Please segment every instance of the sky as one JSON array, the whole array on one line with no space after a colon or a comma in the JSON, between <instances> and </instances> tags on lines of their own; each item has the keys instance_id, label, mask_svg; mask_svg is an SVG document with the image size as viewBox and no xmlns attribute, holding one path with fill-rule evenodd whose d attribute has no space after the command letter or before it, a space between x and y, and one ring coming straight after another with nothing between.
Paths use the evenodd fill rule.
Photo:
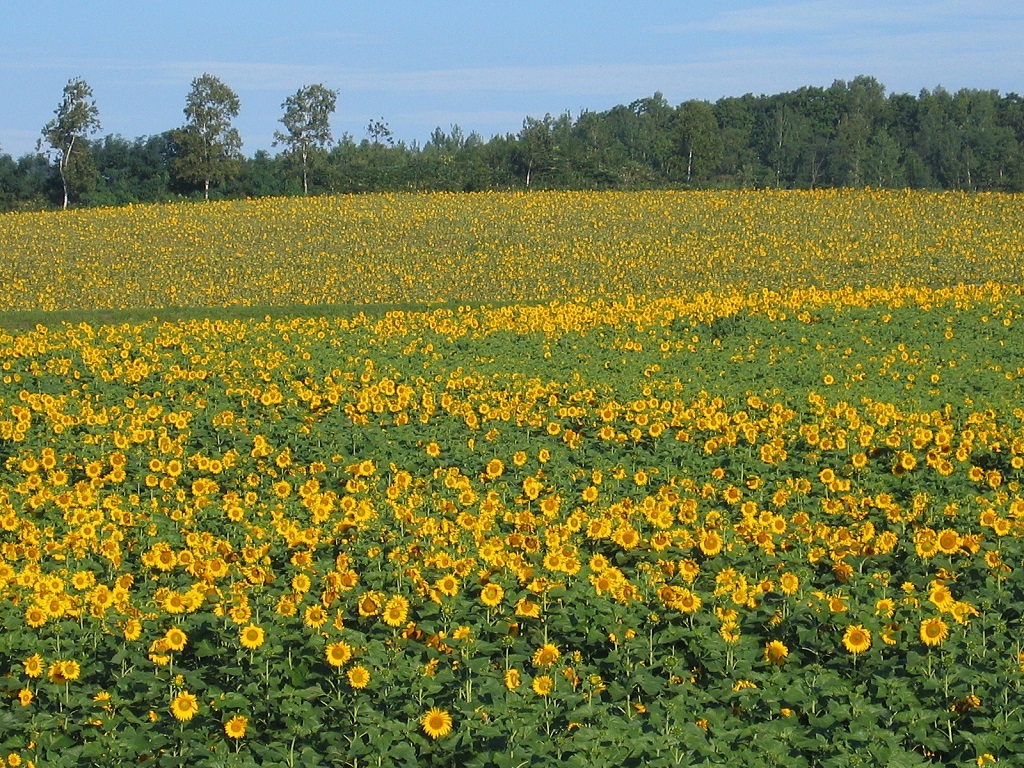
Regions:
<instances>
[{"instance_id":1,"label":"sky","mask_svg":"<svg viewBox=\"0 0 1024 768\"><path fill-rule=\"evenodd\" d=\"M263 148L274 154L273 133L281 129L282 103L301 87L319 82L339 93L332 126L335 137L366 138L369 121L384 119L398 141L425 143L436 126L448 131L454 123L487 139L521 130L524 118L604 110L661 92L669 102L776 93L870 75L893 93L917 93L941 86L952 92L966 87L1024 94L1024 3L1020 0L636 0L517 0L513 2L424 0L304 0L280 1L0 0L0 152L17 157L33 151L69 80L82 77L91 87L103 127L94 137L116 134L131 140L183 126L185 100L194 79L209 72L237 92L242 108L235 121L248 156Z\"/></svg>"}]
</instances>

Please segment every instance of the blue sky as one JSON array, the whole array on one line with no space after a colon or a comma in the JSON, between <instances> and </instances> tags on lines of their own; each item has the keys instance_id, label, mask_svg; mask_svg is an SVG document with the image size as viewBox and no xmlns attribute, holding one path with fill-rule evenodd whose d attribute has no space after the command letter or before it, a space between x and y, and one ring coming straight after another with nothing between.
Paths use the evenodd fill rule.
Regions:
<instances>
[{"instance_id":1,"label":"blue sky","mask_svg":"<svg viewBox=\"0 0 1024 768\"><path fill-rule=\"evenodd\" d=\"M1019 0L741 0L625 2L621 0L416 1L378 0L374 2L181 0L171 3L118 0L0 0L3 33L0 61L0 151L16 156L32 151L69 78L82 77L92 86L102 122L100 135L149 136L184 124L183 105L193 79L208 71L232 87L242 100L236 124L248 155L271 146L284 99L306 84L321 83L339 92L338 108L331 123L335 134L364 138L369 120L384 118L399 140L425 142L434 128L457 124L484 137L520 130L524 117L605 110L661 91L669 102L777 92L873 75L891 92L916 94L923 88L980 88L1024 94L1024 3Z\"/></svg>"}]
</instances>

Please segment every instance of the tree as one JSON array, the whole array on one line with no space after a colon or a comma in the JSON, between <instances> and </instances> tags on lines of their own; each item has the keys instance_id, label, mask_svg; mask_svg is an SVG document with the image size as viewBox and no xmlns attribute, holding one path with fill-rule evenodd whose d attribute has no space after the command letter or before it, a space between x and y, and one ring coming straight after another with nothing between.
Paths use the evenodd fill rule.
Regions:
<instances>
[{"instance_id":1,"label":"tree","mask_svg":"<svg viewBox=\"0 0 1024 768\"><path fill-rule=\"evenodd\" d=\"M55 155L63 189L63 207L67 208L72 191L95 174L95 168L90 172L90 165L87 156L80 159L76 148L81 150L86 136L100 129L99 112L95 102L91 100L93 93L91 87L81 78L69 80L63 91L63 99L55 111L55 118L46 124L42 131L43 137Z\"/></svg>"},{"instance_id":2,"label":"tree","mask_svg":"<svg viewBox=\"0 0 1024 768\"><path fill-rule=\"evenodd\" d=\"M712 106L705 101L691 100L684 103L679 107L676 125L676 130L679 152L685 159L687 185L695 176L699 180L704 180L709 177L722 159L724 148L722 133Z\"/></svg>"},{"instance_id":3,"label":"tree","mask_svg":"<svg viewBox=\"0 0 1024 768\"><path fill-rule=\"evenodd\" d=\"M231 122L240 111L240 102L234 91L217 78L208 73L193 81L184 112L188 120L186 126L174 132L174 140L178 144L179 154L175 162L175 170L180 179L203 185L205 199L209 199L210 184L223 182L232 176L240 166L242 140Z\"/></svg>"},{"instance_id":4,"label":"tree","mask_svg":"<svg viewBox=\"0 0 1024 768\"><path fill-rule=\"evenodd\" d=\"M866 76L858 76L848 84L841 80L835 81L829 90L841 110L834 138L835 183L850 186L862 186L865 182L865 166L869 163L870 144L878 122L885 110L885 87L873 78Z\"/></svg>"},{"instance_id":5,"label":"tree","mask_svg":"<svg viewBox=\"0 0 1024 768\"><path fill-rule=\"evenodd\" d=\"M276 131L274 145L282 143L288 147L288 152L301 163L302 181L304 194L308 194L308 166L311 154L324 151L333 143L329 121L336 107L337 93L321 84L302 87L282 104L285 113L281 120L287 132Z\"/></svg>"},{"instance_id":6,"label":"tree","mask_svg":"<svg viewBox=\"0 0 1024 768\"><path fill-rule=\"evenodd\" d=\"M536 171L542 175L550 172L555 166L555 147L552 133L555 120L548 113L542 121L532 117L526 117L518 137L515 160L524 178L526 189L530 188Z\"/></svg>"},{"instance_id":7,"label":"tree","mask_svg":"<svg viewBox=\"0 0 1024 768\"><path fill-rule=\"evenodd\" d=\"M394 141L393 133L386 121L382 118L370 121L367 128L367 135L372 146L375 147L394 147Z\"/></svg>"}]
</instances>

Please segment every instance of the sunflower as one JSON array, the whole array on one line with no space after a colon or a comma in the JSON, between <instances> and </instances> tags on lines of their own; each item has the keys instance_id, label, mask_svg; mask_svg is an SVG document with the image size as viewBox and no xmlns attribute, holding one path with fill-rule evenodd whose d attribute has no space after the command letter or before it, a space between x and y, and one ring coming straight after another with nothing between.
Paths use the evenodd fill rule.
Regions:
<instances>
[{"instance_id":1,"label":"sunflower","mask_svg":"<svg viewBox=\"0 0 1024 768\"><path fill-rule=\"evenodd\" d=\"M256 625L250 624L242 629L240 635L240 641L242 646L250 650L258 649L264 643L265 637L265 633L263 629Z\"/></svg>"},{"instance_id":2,"label":"sunflower","mask_svg":"<svg viewBox=\"0 0 1024 768\"><path fill-rule=\"evenodd\" d=\"M248 722L248 718L240 715L235 715L228 720L224 725L224 730L227 737L233 739L240 739L244 737L246 733Z\"/></svg>"},{"instance_id":3,"label":"sunflower","mask_svg":"<svg viewBox=\"0 0 1024 768\"><path fill-rule=\"evenodd\" d=\"M453 574L447 574L435 582L435 587L440 594L450 597L453 597L458 594L459 588L459 581Z\"/></svg>"},{"instance_id":4,"label":"sunflower","mask_svg":"<svg viewBox=\"0 0 1024 768\"><path fill-rule=\"evenodd\" d=\"M326 623L328 616L322 606L315 604L306 608L304 615L304 622L306 626L314 629L318 629Z\"/></svg>"},{"instance_id":5,"label":"sunflower","mask_svg":"<svg viewBox=\"0 0 1024 768\"><path fill-rule=\"evenodd\" d=\"M347 673L348 682L353 689L362 689L368 686L371 678L368 670L360 664L349 669Z\"/></svg>"},{"instance_id":6,"label":"sunflower","mask_svg":"<svg viewBox=\"0 0 1024 768\"><path fill-rule=\"evenodd\" d=\"M383 614L383 620L388 626L395 627L403 626L406 622L408 617L409 602L404 596L398 595L393 595L387 602L384 607Z\"/></svg>"},{"instance_id":7,"label":"sunflower","mask_svg":"<svg viewBox=\"0 0 1024 768\"><path fill-rule=\"evenodd\" d=\"M776 640L772 640L766 644L764 651L765 661L777 665L781 665L789 653L788 647L780 641Z\"/></svg>"},{"instance_id":8,"label":"sunflower","mask_svg":"<svg viewBox=\"0 0 1024 768\"><path fill-rule=\"evenodd\" d=\"M950 529L944 529L938 533L937 543L938 549L944 554L956 554L960 549L962 542L960 535L954 530Z\"/></svg>"},{"instance_id":9,"label":"sunflower","mask_svg":"<svg viewBox=\"0 0 1024 768\"><path fill-rule=\"evenodd\" d=\"M326 648L326 659L331 666L340 667L344 665L352 656L352 649L346 642L341 641L329 644Z\"/></svg>"},{"instance_id":10,"label":"sunflower","mask_svg":"<svg viewBox=\"0 0 1024 768\"><path fill-rule=\"evenodd\" d=\"M37 653L23 660L23 664L25 675L31 678L37 678L41 676L44 670L44 662L42 656Z\"/></svg>"},{"instance_id":11,"label":"sunflower","mask_svg":"<svg viewBox=\"0 0 1024 768\"><path fill-rule=\"evenodd\" d=\"M171 703L171 714L178 720L183 722L192 719L198 711L198 701L196 696L186 691L178 695Z\"/></svg>"},{"instance_id":12,"label":"sunflower","mask_svg":"<svg viewBox=\"0 0 1024 768\"><path fill-rule=\"evenodd\" d=\"M504 594L504 590L499 584L488 583L482 588L480 596L481 602L488 607L495 607L502 601Z\"/></svg>"},{"instance_id":13,"label":"sunflower","mask_svg":"<svg viewBox=\"0 0 1024 768\"><path fill-rule=\"evenodd\" d=\"M538 696L547 696L552 692L554 684L553 679L547 675L542 675L534 678L531 684L532 689Z\"/></svg>"},{"instance_id":14,"label":"sunflower","mask_svg":"<svg viewBox=\"0 0 1024 768\"><path fill-rule=\"evenodd\" d=\"M510 691L517 689L522 684L521 675L518 669L510 668L505 672L504 681L506 688Z\"/></svg>"},{"instance_id":15,"label":"sunflower","mask_svg":"<svg viewBox=\"0 0 1024 768\"><path fill-rule=\"evenodd\" d=\"M714 530L710 530L704 532L701 536L699 542L699 548L705 555L710 557L718 554L723 550L724 543L721 536Z\"/></svg>"},{"instance_id":16,"label":"sunflower","mask_svg":"<svg viewBox=\"0 0 1024 768\"><path fill-rule=\"evenodd\" d=\"M853 654L863 653L869 649L871 645L871 632L861 625L850 625L846 630L842 639L843 644L847 651Z\"/></svg>"},{"instance_id":17,"label":"sunflower","mask_svg":"<svg viewBox=\"0 0 1024 768\"><path fill-rule=\"evenodd\" d=\"M381 604L383 600L383 596L378 592L371 591L366 593L358 600L357 604L359 615L365 617L377 615L381 609Z\"/></svg>"},{"instance_id":18,"label":"sunflower","mask_svg":"<svg viewBox=\"0 0 1024 768\"><path fill-rule=\"evenodd\" d=\"M181 651L187 643L188 638L185 632L178 627L173 627L166 631L164 639L166 645L169 650L176 651Z\"/></svg>"},{"instance_id":19,"label":"sunflower","mask_svg":"<svg viewBox=\"0 0 1024 768\"><path fill-rule=\"evenodd\" d=\"M515 612L517 616L522 616L528 618L539 618L541 611L541 606L537 603L531 601L525 598L521 598L515 605Z\"/></svg>"},{"instance_id":20,"label":"sunflower","mask_svg":"<svg viewBox=\"0 0 1024 768\"><path fill-rule=\"evenodd\" d=\"M38 606L33 605L28 608L26 612L26 623L33 628L38 628L44 625L47 620L46 612Z\"/></svg>"},{"instance_id":21,"label":"sunflower","mask_svg":"<svg viewBox=\"0 0 1024 768\"><path fill-rule=\"evenodd\" d=\"M786 595L793 595L799 588L800 581L798 576L795 573L787 572L780 575L779 583L781 591Z\"/></svg>"},{"instance_id":22,"label":"sunflower","mask_svg":"<svg viewBox=\"0 0 1024 768\"><path fill-rule=\"evenodd\" d=\"M48 677L51 683L62 684L69 682L69 678L65 675L65 666L66 662L58 660L50 663L48 670Z\"/></svg>"},{"instance_id":23,"label":"sunflower","mask_svg":"<svg viewBox=\"0 0 1024 768\"><path fill-rule=\"evenodd\" d=\"M933 557L938 551L938 543L937 536L929 528L915 536L915 550L919 557L926 559Z\"/></svg>"},{"instance_id":24,"label":"sunflower","mask_svg":"<svg viewBox=\"0 0 1024 768\"><path fill-rule=\"evenodd\" d=\"M887 618L891 618L895 612L895 601L891 598L881 598L876 601L875 615L883 615Z\"/></svg>"},{"instance_id":25,"label":"sunflower","mask_svg":"<svg viewBox=\"0 0 1024 768\"><path fill-rule=\"evenodd\" d=\"M719 629L719 633L725 642L730 643L736 643L741 638L739 626L736 622L728 621L722 624Z\"/></svg>"},{"instance_id":26,"label":"sunflower","mask_svg":"<svg viewBox=\"0 0 1024 768\"><path fill-rule=\"evenodd\" d=\"M164 610L171 614L179 614L183 613L187 610L188 606L185 596L178 592L172 590L163 601L162 606Z\"/></svg>"},{"instance_id":27,"label":"sunflower","mask_svg":"<svg viewBox=\"0 0 1024 768\"><path fill-rule=\"evenodd\" d=\"M692 583L700 572L700 567L698 563L691 559L685 559L679 563L679 574L682 579L688 583Z\"/></svg>"},{"instance_id":28,"label":"sunflower","mask_svg":"<svg viewBox=\"0 0 1024 768\"><path fill-rule=\"evenodd\" d=\"M309 591L311 587L311 580L307 573L299 573L292 578L291 583L292 588L296 593L303 594Z\"/></svg>"},{"instance_id":29,"label":"sunflower","mask_svg":"<svg viewBox=\"0 0 1024 768\"><path fill-rule=\"evenodd\" d=\"M681 591L675 599L672 606L683 613L693 613L699 610L702 605L702 599L696 594L685 588L681 588Z\"/></svg>"},{"instance_id":30,"label":"sunflower","mask_svg":"<svg viewBox=\"0 0 1024 768\"><path fill-rule=\"evenodd\" d=\"M951 592L948 587L940 582L936 581L931 583L930 588L929 600L941 611L946 611L950 610L955 602Z\"/></svg>"},{"instance_id":31,"label":"sunflower","mask_svg":"<svg viewBox=\"0 0 1024 768\"><path fill-rule=\"evenodd\" d=\"M485 472L488 479L495 479L499 477L503 474L505 468L503 463L500 459L494 458L489 461L485 468Z\"/></svg>"},{"instance_id":32,"label":"sunflower","mask_svg":"<svg viewBox=\"0 0 1024 768\"><path fill-rule=\"evenodd\" d=\"M556 645L549 643L545 643L534 652L532 659L534 666L541 667L551 666L561 655L560 651Z\"/></svg>"},{"instance_id":33,"label":"sunflower","mask_svg":"<svg viewBox=\"0 0 1024 768\"><path fill-rule=\"evenodd\" d=\"M448 711L434 707L429 710L421 717L420 722L422 729L430 738L435 739L441 738L449 734L452 730L453 724L453 720Z\"/></svg>"},{"instance_id":34,"label":"sunflower","mask_svg":"<svg viewBox=\"0 0 1024 768\"><path fill-rule=\"evenodd\" d=\"M939 617L934 617L922 621L919 632L922 642L929 646L938 646L949 636L949 627L943 619Z\"/></svg>"}]
</instances>

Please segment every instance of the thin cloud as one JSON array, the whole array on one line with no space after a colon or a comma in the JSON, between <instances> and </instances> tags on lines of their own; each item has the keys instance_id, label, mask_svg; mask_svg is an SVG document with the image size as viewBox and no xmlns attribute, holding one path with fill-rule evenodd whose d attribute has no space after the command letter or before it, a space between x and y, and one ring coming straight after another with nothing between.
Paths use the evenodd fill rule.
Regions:
<instances>
[{"instance_id":1,"label":"thin cloud","mask_svg":"<svg viewBox=\"0 0 1024 768\"><path fill-rule=\"evenodd\" d=\"M1024 5L1009 7L1007 3L995 0L968 2L953 0L939 2L919 0L888 4L868 3L852 0L810 0L806 2L782 4L767 3L763 5L720 12L707 19L679 25L664 25L653 28L658 32L672 34L690 34L701 31L728 34L766 35L791 33L804 34L836 31L845 34L902 28L912 29L944 27L948 24L974 20L995 28L999 23L1011 23L1024 20ZM963 30L958 26L949 30L952 35L962 34Z\"/></svg>"}]
</instances>

